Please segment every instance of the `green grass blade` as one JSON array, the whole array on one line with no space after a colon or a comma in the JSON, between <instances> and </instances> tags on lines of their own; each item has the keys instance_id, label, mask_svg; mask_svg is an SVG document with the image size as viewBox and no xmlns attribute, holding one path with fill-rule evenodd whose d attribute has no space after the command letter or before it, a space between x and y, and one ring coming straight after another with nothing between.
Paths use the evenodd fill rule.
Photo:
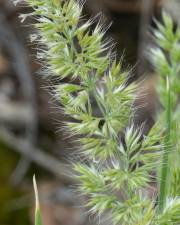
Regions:
<instances>
[{"instance_id":1,"label":"green grass blade","mask_svg":"<svg viewBox=\"0 0 180 225\"><path fill-rule=\"evenodd\" d=\"M159 198L158 207L159 205L159 211L160 213L163 209L166 201L167 195L167 189L168 183L167 185L168 179L168 172L169 164L170 142L171 124L171 101L170 88L169 79L167 78L167 96L166 115L166 133L164 147L164 152L162 162L162 167L160 183Z\"/></svg>"},{"instance_id":2,"label":"green grass blade","mask_svg":"<svg viewBox=\"0 0 180 225\"><path fill-rule=\"evenodd\" d=\"M41 220L40 208L39 203L38 191L37 186L35 175L33 177L33 182L35 197L35 205L36 203L35 208L35 223L33 224L38 225L42 225Z\"/></svg>"}]
</instances>

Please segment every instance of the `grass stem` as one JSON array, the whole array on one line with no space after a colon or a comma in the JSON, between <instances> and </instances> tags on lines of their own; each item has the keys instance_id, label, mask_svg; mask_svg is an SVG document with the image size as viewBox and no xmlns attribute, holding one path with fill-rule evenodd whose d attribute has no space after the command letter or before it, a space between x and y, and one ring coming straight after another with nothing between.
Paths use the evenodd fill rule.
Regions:
<instances>
[{"instance_id":1,"label":"grass stem","mask_svg":"<svg viewBox=\"0 0 180 225\"><path fill-rule=\"evenodd\" d=\"M165 204L167 192L168 183L167 185L168 179L168 171L169 161L170 143L171 124L171 95L169 78L167 76L166 84L167 82L167 96L166 115L166 133L164 141L164 151L162 161L162 167L160 181L159 199L158 204L159 212L162 212L163 209Z\"/></svg>"}]
</instances>

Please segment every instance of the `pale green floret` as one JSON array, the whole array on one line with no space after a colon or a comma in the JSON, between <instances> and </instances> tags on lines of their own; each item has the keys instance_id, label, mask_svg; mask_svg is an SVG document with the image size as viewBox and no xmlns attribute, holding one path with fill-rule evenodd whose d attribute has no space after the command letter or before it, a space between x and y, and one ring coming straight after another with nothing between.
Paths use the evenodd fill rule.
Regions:
<instances>
[{"instance_id":1,"label":"pale green floret","mask_svg":"<svg viewBox=\"0 0 180 225\"><path fill-rule=\"evenodd\" d=\"M35 26L39 32L39 38L35 37L43 47L38 54L45 62L47 66L47 73L55 75L61 82L55 86L55 95L62 105L64 113L74 119L70 122L66 122L66 126L70 131L72 135L76 135L81 148L83 157L86 158L86 164L80 163L73 166L79 180L79 190L84 194L89 196L86 206L90 208L90 212L102 214L106 212L110 213L114 225L178 225L180 220L179 180L180 182L179 167L180 163L175 163L176 167L171 167L171 187L165 192L160 191L160 206L156 206L156 193L149 196L149 188L157 175L158 168L161 161L163 151L166 159L170 151L169 146L175 145L180 125L177 126L177 133L170 132L171 128L174 129L177 119L170 114L176 107L177 95L180 91L179 79L178 75L180 71L180 53L179 48L180 32L178 27L174 33L173 23L169 16L163 14L164 24L157 23L158 27L154 34L159 47L151 50L152 62L160 75L158 90L162 106L166 109L167 113L163 112L160 121L154 125L146 136L142 134L141 128L136 128L130 123L133 112L133 105L135 97L136 84L127 84L129 71L122 71L121 63L117 63L110 54L110 42L104 42L104 32L100 24L90 31L91 21L84 22L81 14L83 5L73 0L44 0L40 1L32 0L26 0L34 10L33 14L37 22ZM176 143L176 161L180 162L179 155L180 143ZM164 122L167 114L173 123ZM163 170L167 170L167 165L171 165L172 160L163 166ZM166 139L161 135L166 131ZM98 109L98 113L94 109L94 104ZM68 78L69 82L64 81L63 78ZM170 55L167 59L165 52ZM164 178L168 178L165 173ZM167 99L171 100L168 104Z\"/></svg>"}]
</instances>

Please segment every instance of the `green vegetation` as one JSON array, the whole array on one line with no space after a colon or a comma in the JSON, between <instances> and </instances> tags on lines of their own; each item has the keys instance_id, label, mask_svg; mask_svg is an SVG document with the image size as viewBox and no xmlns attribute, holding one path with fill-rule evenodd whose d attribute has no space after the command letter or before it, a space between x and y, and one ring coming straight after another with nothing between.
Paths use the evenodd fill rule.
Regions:
<instances>
[{"instance_id":1,"label":"green vegetation","mask_svg":"<svg viewBox=\"0 0 180 225\"><path fill-rule=\"evenodd\" d=\"M164 110L161 115L163 119L161 122L161 128L165 131L164 146L164 150L162 164L162 168L160 180L159 203L159 211L163 210L166 201L166 197L173 195L173 197L179 196L180 178L180 147L178 139L179 131L179 126L180 124L178 119L179 111L178 96L180 92L180 82L179 78L180 66L180 48L179 44L180 38L180 29L174 27L172 19L165 13L163 13L163 25L157 22L158 31L157 29L154 34L158 46L156 49L152 49L152 60L155 67L159 75L159 83L157 87L160 99L160 102Z\"/></svg>"},{"instance_id":2,"label":"green vegetation","mask_svg":"<svg viewBox=\"0 0 180 225\"><path fill-rule=\"evenodd\" d=\"M35 204L36 202L35 211L35 225L41 225L41 219L40 210L39 201L38 192L37 185L35 177L35 176L34 174L33 181L35 196L35 201L36 199Z\"/></svg>"},{"instance_id":3,"label":"green vegetation","mask_svg":"<svg viewBox=\"0 0 180 225\"><path fill-rule=\"evenodd\" d=\"M79 190L84 194L89 196L87 205L92 213L97 213L104 216L107 211L113 224L134 225L178 225L180 221L180 166L179 115L178 96L180 89L179 79L180 59L180 30L174 27L172 21L168 15L163 12L163 24L157 23L157 29L154 34L158 46L151 50L152 61L159 75L159 82L157 87L162 107L162 111L157 121L146 136L142 134L142 129L134 127L132 119L134 111L133 104L135 97L136 83L127 85L129 71L122 71L122 62L117 62L111 51L111 43L105 40L103 27L99 22L93 31L89 29L94 20L84 21L81 15L83 4L72 0L65 1L53 0L27 0L27 2L34 10L30 15L34 16L37 22L35 26L39 32L35 38L39 42L39 46L44 46L38 52L38 57L45 61L47 74L56 76L61 82L55 86L55 94L63 106L64 113L72 118L72 122L66 122L64 129L72 135L76 135L82 150L81 157L83 162L73 164L80 183ZM148 191L151 181L156 178L159 184L158 201L156 196L149 197ZM94 103L99 108L99 113L94 111ZM161 174L157 176L161 164ZM23 20L27 15L21 15Z\"/></svg>"}]
</instances>

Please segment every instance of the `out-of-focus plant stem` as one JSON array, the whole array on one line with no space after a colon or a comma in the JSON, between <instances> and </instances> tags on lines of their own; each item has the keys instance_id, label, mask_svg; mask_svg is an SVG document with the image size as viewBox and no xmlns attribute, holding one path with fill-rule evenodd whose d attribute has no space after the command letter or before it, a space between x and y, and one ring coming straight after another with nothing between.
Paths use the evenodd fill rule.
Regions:
<instances>
[{"instance_id":1,"label":"out-of-focus plant stem","mask_svg":"<svg viewBox=\"0 0 180 225\"><path fill-rule=\"evenodd\" d=\"M170 142L171 124L171 91L170 84L168 76L166 80L167 86L167 95L166 114L166 133L164 141L164 152L162 160L162 167L160 181L159 199L159 203L158 203L160 213L163 209L165 204L168 184L168 172L169 160L170 146Z\"/></svg>"}]
</instances>

